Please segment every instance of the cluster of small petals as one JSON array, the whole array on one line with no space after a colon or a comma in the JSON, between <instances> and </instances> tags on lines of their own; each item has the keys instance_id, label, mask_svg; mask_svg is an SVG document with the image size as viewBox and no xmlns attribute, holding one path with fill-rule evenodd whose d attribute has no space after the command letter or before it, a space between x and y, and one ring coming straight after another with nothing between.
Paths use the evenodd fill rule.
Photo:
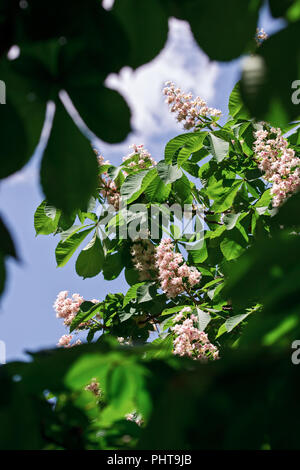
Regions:
<instances>
[{"instance_id":1,"label":"cluster of small petals","mask_svg":"<svg viewBox=\"0 0 300 470\"><path fill-rule=\"evenodd\" d=\"M173 318L174 323L178 323L186 316L183 314L187 313L191 313L192 311L191 307L183 307L180 312Z\"/></svg>"},{"instance_id":2,"label":"cluster of small petals","mask_svg":"<svg viewBox=\"0 0 300 470\"><path fill-rule=\"evenodd\" d=\"M107 202L115 208L115 210L119 210L121 197L120 192L116 185L114 181L110 180L108 180L104 189L100 191L101 195L105 198L107 198Z\"/></svg>"},{"instance_id":3,"label":"cluster of small petals","mask_svg":"<svg viewBox=\"0 0 300 470\"><path fill-rule=\"evenodd\" d=\"M80 339L79 339L72 344L71 343L73 336L71 335L63 335L60 339L58 343L57 344L58 347L61 347L68 348L82 344Z\"/></svg>"},{"instance_id":4,"label":"cluster of small petals","mask_svg":"<svg viewBox=\"0 0 300 470\"><path fill-rule=\"evenodd\" d=\"M104 160L104 157L100 154L99 153L97 150L98 149L94 149L95 154L97 155L98 165L100 166L109 165L111 164L109 160Z\"/></svg>"},{"instance_id":5,"label":"cluster of small petals","mask_svg":"<svg viewBox=\"0 0 300 470\"><path fill-rule=\"evenodd\" d=\"M62 347L69 347L71 346L70 342L71 343L73 336L71 335L64 335L59 339L59 343L58 341L57 346Z\"/></svg>"},{"instance_id":6,"label":"cluster of small petals","mask_svg":"<svg viewBox=\"0 0 300 470\"><path fill-rule=\"evenodd\" d=\"M157 165L157 163L152 157L148 150L144 148L144 144L138 145L134 144L129 147L133 150L131 153L123 157L123 161L126 167L132 171L134 171L142 169L146 169Z\"/></svg>"},{"instance_id":7,"label":"cluster of small petals","mask_svg":"<svg viewBox=\"0 0 300 470\"><path fill-rule=\"evenodd\" d=\"M207 334L197 328L197 319L196 315L190 313L191 309L189 307L182 310L180 313L175 316L174 320L175 326L171 328L171 329L175 335L173 354L181 356L186 356L198 360L205 361L211 358L215 360L219 358L219 352L216 346L209 342Z\"/></svg>"},{"instance_id":8,"label":"cluster of small petals","mask_svg":"<svg viewBox=\"0 0 300 470\"><path fill-rule=\"evenodd\" d=\"M99 383L96 378L93 378L89 384L85 387L85 390L88 391L92 392L95 396L99 397L101 394L100 384Z\"/></svg>"},{"instance_id":9,"label":"cluster of small petals","mask_svg":"<svg viewBox=\"0 0 300 470\"><path fill-rule=\"evenodd\" d=\"M201 98L197 96L194 100L191 93L185 93L179 88L177 88L173 82L169 81L165 83L165 87L162 94L166 95L166 102L169 106L172 113L176 113L177 117L176 118L178 122L183 122L183 127L188 130L194 128L198 125L203 125L203 122L201 118L217 118L221 116L221 111L217 109L208 107L206 102ZM215 123L213 119L210 124L214 127Z\"/></svg>"},{"instance_id":10,"label":"cluster of small petals","mask_svg":"<svg viewBox=\"0 0 300 470\"><path fill-rule=\"evenodd\" d=\"M109 179L107 172L100 173L99 179L100 193L104 199L107 199L107 202L111 205L117 210L119 209L121 196L120 197L120 192L115 183L110 177ZM99 167L106 165L110 165L109 160L104 161L104 157L98 153L98 152L95 148L94 151L97 155Z\"/></svg>"},{"instance_id":11,"label":"cluster of small petals","mask_svg":"<svg viewBox=\"0 0 300 470\"><path fill-rule=\"evenodd\" d=\"M300 188L300 158L296 156L295 151L288 147L288 141L283 137L280 129L272 127L270 130L260 130L254 133L256 139L254 143L254 150L255 156L258 161L259 168L264 174L264 178L268 181L272 183L271 193L273 197L272 203L274 208L281 205L285 199Z\"/></svg>"},{"instance_id":12,"label":"cluster of small petals","mask_svg":"<svg viewBox=\"0 0 300 470\"><path fill-rule=\"evenodd\" d=\"M68 295L68 291L61 291L58 295L53 307L56 312L57 318L62 318L66 326L70 325L78 312L83 301L84 301L83 297L78 294L73 294L71 298Z\"/></svg>"},{"instance_id":13,"label":"cluster of small petals","mask_svg":"<svg viewBox=\"0 0 300 470\"><path fill-rule=\"evenodd\" d=\"M183 257L180 253L174 253L174 246L172 243L171 239L163 239L159 245L155 248L155 254L156 266L158 270L158 275L162 289L169 298L173 298L190 288L192 288L199 283L201 276L200 272L195 267L190 267L184 262Z\"/></svg>"},{"instance_id":14,"label":"cluster of small petals","mask_svg":"<svg viewBox=\"0 0 300 470\"><path fill-rule=\"evenodd\" d=\"M132 261L135 268L139 274L139 280L143 281L147 280L151 280L156 273L155 254L155 248L149 239L137 239L133 244L131 250Z\"/></svg>"},{"instance_id":15,"label":"cluster of small petals","mask_svg":"<svg viewBox=\"0 0 300 470\"><path fill-rule=\"evenodd\" d=\"M141 426L144 422L144 421L141 415L140 416L137 412L133 412L126 415L126 419L129 421L135 422L138 426Z\"/></svg>"},{"instance_id":16,"label":"cluster of small petals","mask_svg":"<svg viewBox=\"0 0 300 470\"><path fill-rule=\"evenodd\" d=\"M268 35L264 30L263 28L259 29L258 27L256 30L255 40L258 46L260 46L264 40L268 39Z\"/></svg>"}]
</instances>

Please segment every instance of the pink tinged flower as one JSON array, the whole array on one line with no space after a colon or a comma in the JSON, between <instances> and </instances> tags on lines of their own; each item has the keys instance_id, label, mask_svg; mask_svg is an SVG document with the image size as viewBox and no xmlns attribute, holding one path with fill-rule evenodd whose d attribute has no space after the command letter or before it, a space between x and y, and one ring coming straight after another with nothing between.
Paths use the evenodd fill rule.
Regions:
<instances>
[{"instance_id":1,"label":"pink tinged flower","mask_svg":"<svg viewBox=\"0 0 300 470\"><path fill-rule=\"evenodd\" d=\"M64 319L64 325L70 325L78 312L83 301L84 301L83 297L78 294L73 294L72 298L67 298L68 292L66 291L61 291L58 295L56 300L54 304L54 309L56 312L56 317Z\"/></svg>"},{"instance_id":2,"label":"pink tinged flower","mask_svg":"<svg viewBox=\"0 0 300 470\"><path fill-rule=\"evenodd\" d=\"M280 128L271 128L270 131L262 130L255 132L256 141L254 143L254 147L255 156L258 161L258 166L260 170L264 172L264 178L273 183L271 191L273 198L272 202L274 207L280 206L285 199L300 188L299 170L300 164L300 159L295 154L294 150L288 147L288 142L281 134Z\"/></svg>"},{"instance_id":3,"label":"pink tinged flower","mask_svg":"<svg viewBox=\"0 0 300 470\"><path fill-rule=\"evenodd\" d=\"M63 335L60 339L57 345L57 346L62 347L70 347L70 343L73 337L72 335Z\"/></svg>"},{"instance_id":4,"label":"pink tinged flower","mask_svg":"<svg viewBox=\"0 0 300 470\"><path fill-rule=\"evenodd\" d=\"M100 385L96 378L93 378L89 384L85 387L85 390L88 391L92 392L96 397L98 397L102 394L101 393Z\"/></svg>"},{"instance_id":5,"label":"pink tinged flower","mask_svg":"<svg viewBox=\"0 0 300 470\"><path fill-rule=\"evenodd\" d=\"M155 249L153 243L148 239L137 239L134 243L131 250L132 260L134 266L139 272L139 278L141 281L150 279L157 276L157 271L155 263L155 259L154 255L155 253Z\"/></svg>"},{"instance_id":6,"label":"pink tinged flower","mask_svg":"<svg viewBox=\"0 0 300 470\"><path fill-rule=\"evenodd\" d=\"M193 101L191 93L182 93L181 88L175 88L175 85L171 82L166 82L168 83L163 90L163 94L167 96L166 102L170 105L170 111L177 114L176 118L178 122L185 121L183 125L185 129L190 129L199 125L205 128L205 124L201 121L201 117L210 117L219 118L221 111L213 108L209 108L204 100L197 96ZM214 121L212 121L211 125L214 125Z\"/></svg>"},{"instance_id":7,"label":"pink tinged flower","mask_svg":"<svg viewBox=\"0 0 300 470\"><path fill-rule=\"evenodd\" d=\"M164 291L169 298L175 297L185 291L187 287L192 287L199 282L201 275L198 271L188 267L184 262L183 257L180 253L174 253L174 247L170 239L163 239L160 244L156 249L155 257L156 261L156 266L158 270L158 277L160 281L162 290ZM184 283L184 279L186 279L187 284Z\"/></svg>"}]
</instances>

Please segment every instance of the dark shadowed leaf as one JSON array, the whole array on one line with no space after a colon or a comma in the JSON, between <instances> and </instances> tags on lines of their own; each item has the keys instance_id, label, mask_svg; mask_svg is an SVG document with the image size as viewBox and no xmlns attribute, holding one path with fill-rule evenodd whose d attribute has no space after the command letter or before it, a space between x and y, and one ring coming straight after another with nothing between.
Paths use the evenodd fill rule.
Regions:
<instances>
[{"instance_id":1,"label":"dark shadowed leaf","mask_svg":"<svg viewBox=\"0 0 300 470\"><path fill-rule=\"evenodd\" d=\"M119 20L127 34L130 42L130 60L128 64L132 67L136 68L145 63L153 59L160 51L163 47L167 39L168 29L168 18L161 4L158 0L151 0L151 3L147 0L116 0L112 12Z\"/></svg>"},{"instance_id":2,"label":"dark shadowed leaf","mask_svg":"<svg viewBox=\"0 0 300 470\"><path fill-rule=\"evenodd\" d=\"M41 168L41 181L43 190L49 203L69 214L75 210L81 208L85 209L91 196L96 190L98 182L97 176L98 166L95 155L89 143L81 133L65 110L61 103L57 103L53 125L48 144L43 157Z\"/></svg>"},{"instance_id":3,"label":"dark shadowed leaf","mask_svg":"<svg viewBox=\"0 0 300 470\"><path fill-rule=\"evenodd\" d=\"M298 38L299 36L300 20L273 35L258 49L257 55L248 59L244 69L241 84L241 89L243 100L253 117L269 122L274 125L286 125L291 121L299 117L300 112L299 87L293 88L293 84L299 77L299 73L300 47ZM281 65L278 69L278 50L289 51L281 56Z\"/></svg>"},{"instance_id":4,"label":"dark shadowed leaf","mask_svg":"<svg viewBox=\"0 0 300 470\"><path fill-rule=\"evenodd\" d=\"M103 140L110 143L115 143L123 141L131 130L130 123L130 111L128 106L123 97L116 91L100 85L93 86L66 88L73 103L84 121L93 133Z\"/></svg>"}]
</instances>

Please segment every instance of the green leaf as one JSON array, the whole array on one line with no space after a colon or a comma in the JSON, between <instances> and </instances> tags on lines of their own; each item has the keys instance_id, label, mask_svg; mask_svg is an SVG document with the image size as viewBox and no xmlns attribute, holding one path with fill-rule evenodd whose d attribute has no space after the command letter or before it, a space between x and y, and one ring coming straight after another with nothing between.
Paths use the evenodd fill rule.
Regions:
<instances>
[{"instance_id":1,"label":"green leaf","mask_svg":"<svg viewBox=\"0 0 300 470\"><path fill-rule=\"evenodd\" d=\"M230 214L225 214L223 218L223 221L226 226L227 230L232 230L235 226L238 221L239 217L240 217L241 213L236 213L238 214L232 213L228 213Z\"/></svg>"},{"instance_id":2,"label":"green leaf","mask_svg":"<svg viewBox=\"0 0 300 470\"><path fill-rule=\"evenodd\" d=\"M245 313L247 314L242 314L236 315L227 319L224 324L222 324L218 331L217 338L221 336L223 334L227 332L228 333L230 332L238 325L250 315L250 313Z\"/></svg>"},{"instance_id":3,"label":"green leaf","mask_svg":"<svg viewBox=\"0 0 300 470\"><path fill-rule=\"evenodd\" d=\"M116 91L102 86L97 85L95 86L85 86L72 87L66 88L75 107L86 124L98 137L107 142L112 143L117 143L124 140L131 130L130 123L130 110L124 98Z\"/></svg>"},{"instance_id":4,"label":"green leaf","mask_svg":"<svg viewBox=\"0 0 300 470\"><path fill-rule=\"evenodd\" d=\"M162 311L161 316L169 315L175 313L179 312L180 311L184 308L187 307L191 307L188 305L179 305L177 306L165 309Z\"/></svg>"},{"instance_id":5,"label":"green leaf","mask_svg":"<svg viewBox=\"0 0 300 470\"><path fill-rule=\"evenodd\" d=\"M116 0L112 12L119 20L128 36L130 44L130 59L128 65L135 69L141 65L150 61L157 55L164 46L167 39L168 29L168 19L162 4L157 0L152 0L150 4L148 0Z\"/></svg>"},{"instance_id":6,"label":"green leaf","mask_svg":"<svg viewBox=\"0 0 300 470\"><path fill-rule=\"evenodd\" d=\"M55 232L57 228L59 219L62 212L49 205L45 199L38 207L34 215L34 226L36 231L36 235L41 235L39 234L48 235Z\"/></svg>"},{"instance_id":7,"label":"green leaf","mask_svg":"<svg viewBox=\"0 0 300 470\"><path fill-rule=\"evenodd\" d=\"M86 208L91 196L95 192L98 185L98 166L96 157L89 144L77 128L60 103L57 104L53 125L48 144L43 157L41 168L41 183L48 202L58 208L62 209L64 213L71 214L75 209Z\"/></svg>"},{"instance_id":8,"label":"green leaf","mask_svg":"<svg viewBox=\"0 0 300 470\"><path fill-rule=\"evenodd\" d=\"M205 139L208 134L207 132L201 132L197 133L193 133L193 134L185 144L183 148L179 151L177 159L177 162L178 166L182 166L188 159L192 153L197 152L203 147L203 143Z\"/></svg>"},{"instance_id":9,"label":"green leaf","mask_svg":"<svg viewBox=\"0 0 300 470\"><path fill-rule=\"evenodd\" d=\"M61 213L58 223L58 231L65 231L70 229L73 225L75 221L77 214L75 211L73 213L69 215ZM97 222L97 217L96 220Z\"/></svg>"},{"instance_id":10,"label":"green leaf","mask_svg":"<svg viewBox=\"0 0 300 470\"><path fill-rule=\"evenodd\" d=\"M290 7L287 12L286 15L287 19L291 22L296 21L300 19L300 1L298 0L296 0ZM293 0L290 0L290 4L292 1Z\"/></svg>"},{"instance_id":11,"label":"green leaf","mask_svg":"<svg viewBox=\"0 0 300 470\"><path fill-rule=\"evenodd\" d=\"M260 199L258 200L254 206L254 207L259 208L264 207L268 207L271 201L272 197L272 196L270 193L270 189L267 189L262 195Z\"/></svg>"},{"instance_id":12,"label":"green leaf","mask_svg":"<svg viewBox=\"0 0 300 470\"><path fill-rule=\"evenodd\" d=\"M240 308L258 303L262 304L273 314L280 312L285 312L288 304L288 308L299 308L299 271L298 254L300 250L299 237L290 234L290 229L287 233L280 229L278 232L273 233L271 238L263 238L259 240L240 258L238 263L234 263L228 273L226 287L226 297L232 299L233 305L237 305Z\"/></svg>"},{"instance_id":13,"label":"green leaf","mask_svg":"<svg viewBox=\"0 0 300 470\"><path fill-rule=\"evenodd\" d=\"M231 207L238 192L242 184L242 180L221 180L214 182L207 187L206 191L209 197L215 201L212 206L212 210L218 213L227 210Z\"/></svg>"},{"instance_id":14,"label":"green leaf","mask_svg":"<svg viewBox=\"0 0 300 470\"><path fill-rule=\"evenodd\" d=\"M249 119L249 113L245 107L245 106L242 100L240 88L240 82L237 82L232 91L229 98L228 108L231 116L236 119Z\"/></svg>"},{"instance_id":15,"label":"green leaf","mask_svg":"<svg viewBox=\"0 0 300 470\"><path fill-rule=\"evenodd\" d=\"M145 190L145 193L151 202L165 202L168 197L170 193L171 189L171 185L169 184L166 185L158 175L151 181L151 182L147 187Z\"/></svg>"},{"instance_id":16,"label":"green leaf","mask_svg":"<svg viewBox=\"0 0 300 470\"><path fill-rule=\"evenodd\" d=\"M144 285L144 282L140 282L142 283L135 284L132 286L130 288L127 292L124 298L123 305L124 308L132 299L136 299L137 295L137 292L139 287Z\"/></svg>"},{"instance_id":17,"label":"green leaf","mask_svg":"<svg viewBox=\"0 0 300 470\"><path fill-rule=\"evenodd\" d=\"M143 285L139 286L137 290L137 299L138 303L141 303L149 301L153 299L156 293L155 285L154 284L156 283L150 282L145 282L147 283L143 283Z\"/></svg>"},{"instance_id":18,"label":"green leaf","mask_svg":"<svg viewBox=\"0 0 300 470\"><path fill-rule=\"evenodd\" d=\"M179 198L181 204L192 204L193 202L193 196L191 190L191 185L189 180L185 174L183 174L179 179L174 182L174 190L176 194L176 198Z\"/></svg>"},{"instance_id":19,"label":"green leaf","mask_svg":"<svg viewBox=\"0 0 300 470\"><path fill-rule=\"evenodd\" d=\"M208 133L206 132L192 132L194 133L183 134L176 137L170 140L167 144L165 148L165 161L170 164L174 163L175 157L178 166L183 166L192 153L196 153L200 151L203 147L203 143ZM197 161L204 157L202 156L194 159Z\"/></svg>"},{"instance_id":20,"label":"green leaf","mask_svg":"<svg viewBox=\"0 0 300 470\"><path fill-rule=\"evenodd\" d=\"M195 163L194 163L189 160L182 164L181 168L187 172L191 175L196 178L198 178L199 170L199 166Z\"/></svg>"},{"instance_id":21,"label":"green leaf","mask_svg":"<svg viewBox=\"0 0 300 470\"><path fill-rule=\"evenodd\" d=\"M223 61L229 61L238 57L248 50L249 43L253 41L258 20L259 10L262 2L258 1L246 0L242 2L239 0L229 0L225 2L221 0L217 0L212 3L206 2L206 3L194 1L178 2L177 5L176 16L180 15L181 18L187 20L190 24L194 36L200 47L212 60ZM230 34L228 34L228 22L224 19L228 17L229 10L230 12ZM241 23L240 18L242 17L246 20Z\"/></svg>"},{"instance_id":22,"label":"green leaf","mask_svg":"<svg viewBox=\"0 0 300 470\"><path fill-rule=\"evenodd\" d=\"M299 95L297 89L293 89L292 85L299 75L299 60L300 54L299 33L300 19L272 35L257 51L256 55L248 58L243 70L241 84L241 91L243 100L252 116L258 120L262 120L270 123L275 126L284 126L297 119L300 114L300 104L297 99ZM278 50L289 51L282 56L281 66L278 70Z\"/></svg>"},{"instance_id":23,"label":"green leaf","mask_svg":"<svg viewBox=\"0 0 300 470\"><path fill-rule=\"evenodd\" d=\"M80 310L75 317L72 322L70 326L70 333L76 329L80 324L89 320L93 318L101 309L102 305L101 303L95 304L92 302L86 301L81 304Z\"/></svg>"},{"instance_id":24,"label":"green leaf","mask_svg":"<svg viewBox=\"0 0 300 470\"><path fill-rule=\"evenodd\" d=\"M22 50L22 54L16 60L12 61L2 58L0 65L0 78L6 85L6 104L0 107L0 112L1 128L0 132L1 138L1 151L0 156L1 160L0 173L0 178L6 177L21 169L29 160L38 144L40 138L45 117L46 107L46 101L48 100L51 87L48 82L48 78L47 73L41 63L29 57Z\"/></svg>"},{"instance_id":25,"label":"green leaf","mask_svg":"<svg viewBox=\"0 0 300 470\"><path fill-rule=\"evenodd\" d=\"M157 166L157 170L158 174L162 181L166 184L170 184L182 177L182 171L176 166L169 165L164 162L165 161L160 161Z\"/></svg>"},{"instance_id":26,"label":"green leaf","mask_svg":"<svg viewBox=\"0 0 300 470\"><path fill-rule=\"evenodd\" d=\"M294 0L269 0L269 4L271 13L274 18L275 16L275 18L284 16L286 12L293 3L295 3Z\"/></svg>"},{"instance_id":27,"label":"green leaf","mask_svg":"<svg viewBox=\"0 0 300 470\"><path fill-rule=\"evenodd\" d=\"M108 392L108 397L112 402L110 412L111 416L109 417L111 421L111 419L120 419L127 413L134 410L130 407L134 406L133 397L135 393L136 389L136 379L132 365L128 364L125 368L123 365L117 365L112 371L109 377L108 387L107 394ZM108 418L107 411L104 417L104 419Z\"/></svg>"},{"instance_id":28,"label":"green leaf","mask_svg":"<svg viewBox=\"0 0 300 470\"><path fill-rule=\"evenodd\" d=\"M224 238L220 245L221 250L223 254L227 260L231 260L236 258L240 256L243 252L244 251L243 247L236 242L236 241L226 238Z\"/></svg>"},{"instance_id":29,"label":"green leaf","mask_svg":"<svg viewBox=\"0 0 300 470\"><path fill-rule=\"evenodd\" d=\"M300 226L299 208L300 198L300 193L298 192L294 194L284 202L275 215L271 218L271 222L272 226L279 228L283 226L285 228L292 227L296 227ZM270 194L267 195L270 197Z\"/></svg>"},{"instance_id":30,"label":"green leaf","mask_svg":"<svg viewBox=\"0 0 300 470\"><path fill-rule=\"evenodd\" d=\"M0 219L0 253L5 256L9 256L14 257L17 261L18 257L14 244L13 240L1 216Z\"/></svg>"},{"instance_id":31,"label":"green leaf","mask_svg":"<svg viewBox=\"0 0 300 470\"><path fill-rule=\"evenodd\" d=\"M76 271L78 275L83 277L83 279L93 277L100 273L102 269L104 261L104 254L102 245L100 240L95 231L93 239L89 243L81 252L78 257L76 263Z\"/></svg>"},{"instance_id":32,"label":"green leaf","mask_svg":"<svg viewBox=\"0 0 300 470\"><path fill-rule=\"evenodd\" d=\"M229 150L229 142L226 141L221 138L220 138L212 133L210 133L209 136L211 144L211 152L213 156L219 164L228 154Z\"/></svg>"},{"instance_id":33,"label":"green leaf","mask_svg":"<svg viewBox=\"0 0 300 470\"><path fill-rule=\"evenodd\" d=\"M204 239L203 244L203 245L200 249L192 250L189 251L189 256L191 259L193 263L197 264L202 263L207 259L208 255L206 242Z\"/></svg>"},{"instance_id":34,"label":"green leaf","mask_svg":"<svg viewBox=\"0 0 300 470\"><path fill-rule=\"evenodd\" d=\"M62 267L66 265L66 264L80 245L86 237L95 227L92 227L80 232L76 232L70 235L65 239L60 241L57 246L55 252L57 264L58 267Z\"/></svg>"},{"instance_id":35,"label":"green leaf","mask_svg":"<svg viewBox=\"0 0 300 470\"><path fill-rule=\"evenodd\" d=\"M122 270L124 266L121 253L118 252L113 254L108 254L105 259L103 267L103 271L104 279L107 280L112 280L118 277Z\"/></svg>"},{"instance_id":36,"label":"green leaf","mask_svg":"<svg viewBox=\"0 0 300 470\"><path fill-rule=\"evenodd\" d=\"M227 330L224 322L220 327L217 333L216 338L216 339L223 335L223 334L227 332Z\"/></svg>"},{"instance_id":37,"label":"green leaf","mask_svg":"<svg viewBox=\"0 0 300 470\"><path fill-rule=\"evenodd\" d=\"M13 104L7 101L5 105L0 105L1 135L1 155L0 178L5 178L19 169L25 164L28 159L28 145L26 133L21 116L18 113ZM18 138L14 138L14 136L18 136Z\"/></svg>"},{"instance_id":38,"label":"green leaf","mask_svg":"<svg viewBox=\"0 0 300 470\"><path fill-rule=\"evenodd\" d=\"M132 175L129 175L126 179L121 188L121 195L123 200L128 204L129 204L136 200L145 190L148 186L154 179L157 174L155 169L151 169L150 171L144 170Z\"/></svg>"},{"instance_id":39,"label":"green leaf","mask_svg":"<svg viewBox=\"0 0 300 470\"><path fill-rule=\"evenodd\" d=\"M211 320L211 317L209 313L205 311L204 311L197 307L196 309L198 318L198 326L200 331L204 331L207 326Z\"/></svg>"},{"instance_id":40,"label":"green leaf","mask_svg":"<svg viewBox=\"0 0 300 470\"><path fill-rule=\"evenodd\" d=\"M126 268L125 269L125 278L127 283L131 286L138 283L139 281L139 274L137 270L133 268L130 269Z\"/></svg>"},{"instance_id":41,"label":"green leaf","mask_svg":"<svg viewBox=\"0 0 300 470\"><path fill-rule=\"evenodd\" d=\"M14 243L8 230L1 217L0 218L0 293L1 295L5 287L6 277L6 272L5 259L7 256L11 256L18 260L18 258Z\"/></svg>"}]
</instances>

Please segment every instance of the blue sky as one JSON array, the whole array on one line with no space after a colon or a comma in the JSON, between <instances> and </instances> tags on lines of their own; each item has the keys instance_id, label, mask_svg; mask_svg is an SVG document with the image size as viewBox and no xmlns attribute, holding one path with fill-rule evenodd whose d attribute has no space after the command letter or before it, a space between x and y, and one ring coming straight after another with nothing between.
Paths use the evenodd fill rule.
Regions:
<instances>
[{"instance_id":1,"label":"blue sky","mask_svg":"<svg viewBox=\"0 0 300 470\"><path fill-rule=\"evenodd\" d=\"M62 324L56 317L52 306L58 292L65 289L72 293L78 292L86 299L98 298L102 300L108 292L123 292L128 289L122 274L116 281L104 281L102 274L92 279L83 280L76 275L74 267L76 256L63 268L56 268L54 251L60 237L44 236L35 237L33 225L33 215L36 208L43 199L38 176L41 152L36 152L35 156L23 170L2 182L0 186L0 211L13 234L22 263L17 263L12 260L7 261L8 277L6 290L0 302L0 339L6 343L7 360L25 358L24 351L54 346L62 334L66 332ZM105 157L114 164L118 164L127 152L129 143L144 143L156 160L162 159L164 147L168 140L183 131L168 112L161 91L163 83L167 80L175 81L183 90L191 91L207 100L209 105L220 109L226 114L229 94L239 77L241 64L239 60L226 64L211 62L195 43L188 25L174 18L170 22L170 32L166 47L155 60L134 72L127 67L117 76L108 77L107 85L120 91L128 100L133 112L132 124L134 131L124 143L112 146L99 141L97 145ZM282 26L281 20L272 20L265 6L261 13L259 26L271 34Z\"/></svg>"}]
</instances>

